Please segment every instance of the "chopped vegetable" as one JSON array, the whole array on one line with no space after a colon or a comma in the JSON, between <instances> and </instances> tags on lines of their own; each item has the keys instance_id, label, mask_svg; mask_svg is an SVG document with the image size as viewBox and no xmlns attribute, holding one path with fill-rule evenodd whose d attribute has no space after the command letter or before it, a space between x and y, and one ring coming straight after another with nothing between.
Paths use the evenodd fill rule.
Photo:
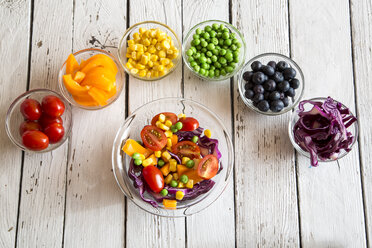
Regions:
<instances>
[{"instance_id":1,"label":"chopped vegetable","mask_svg":"<svg viewBox=\"0 0 372 248\"><path fill-rule=\"evenodd\" d=\"M170 186L175 188L175 186L176 188L178 184L176 180L172 180L170 183Z\"/></svg>"},{"instance_id":2,"label":"chopped vegetable","mask_svg":"<svg viewBox=\"0 0 372 248\"><path fill-rule=\"evenodd\" d=\"M177 205L177 201L175 200L173 200L163 199L163 204L165 208L170 209L176 209Z\"/></svg>"},{"instance_id":3,"label":"chopped vegetable","mask_svg":"<svg viewBox=\"0 0 372 248\"><path fill-rule=\"evenodd\" d=\"M152 152L142 146L136 141L132 139L128 139L122 149L127 155L132 157L134 153L137 153L142 154L146 157L150 155Z\"/></svg>"},{"instance_id":4,"label":"chopped vegetable","mask_svg":"<svg viewBox=\"0 0 372 248\"><path fill-rule=\"evenodd\" d=\"M211 138L211 131L208 129L207 129L204 131L204 135L209 138Z\"/></svg>"},{"instance_id":5,"label":"chopped vegetable","mask_svg":"<svg viewBox=\"0 0 372 248\"><path fill-rule=\"evenodd\" d=\"M186 167L189 168L193 168L195 164L194 160L188 160L186 163Z\"/></svg>"},{"instance_id":6,"label":"chopped vegetable","mask_svg":"<svg viewBox=\"0 0 372 248\"><path fill-rule=\"evenodd\" d=\"M181 175L180 178L180 182L181 182L185 184L187 183L189 179L188 179L187 175Z\"/></svg>"},{"instance_id":7,"label":"chopped vegetable","mask_svg":"<svg viewBox=\"0 0 372 248\"><path fill-rule=\"evenodd\" d=\"M176 194L176 199L178 200L182 200L183 199L185 194L184 193L183 191L177 191Z\"/></svg>"},{"instance_id":8,"label":"chopped vegetable","mask_svg":"<svg viewBox=\"0 0 372 248\"><path fill-rule=\"evenodd\" d=\"M158 162L158 166L162 167L163 165L164 167L165 162L161 159L159 159Z\"/></svg>"},{"instance_id":9,"label":"chopped vegetable","mask_svg":"<svg viewBox=\"0 0 372 248\"><path fill-rule=\"evenodd\" d=\"M164 165L160 170L164 176L167 176L170 172L170 167L169 163L168 163Z\"/></svg>"},{"instance_id":10,"label":"chopped vegetable","mask_svg":"<svg viewBox=\"0 0 372 248\"><path fill-rule=\"evenodd\" d=\"M189 189L193 188L194 181L191 179L190 178L186 184L186 188L190 188Z\"/></svg>"},{"instance_id":11,"label":"chopped vegetable","mask_svg":"<svg viewBox=\"0 0 372 248\"><path fill-rule=\"evenodd\" d=\"M168 190L166 189L162 189L160 192L161 195L163 196L167 196L168 194Z\"/></svg>"}]
</instances>

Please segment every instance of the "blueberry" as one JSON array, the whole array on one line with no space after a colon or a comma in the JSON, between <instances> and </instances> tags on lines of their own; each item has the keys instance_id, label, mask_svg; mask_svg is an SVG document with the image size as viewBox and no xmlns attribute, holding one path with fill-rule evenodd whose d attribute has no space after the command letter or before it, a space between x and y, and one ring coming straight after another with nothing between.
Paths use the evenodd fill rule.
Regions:
<instances>
[{"instance_id":1,"label":"blueberry","mask_svg":"<svg viewBox=\"0 0 372 248\"><path fill-rule=\"evenodd\" d=\"M254 84L249 82L244 85L245 90L248 90L253 88Z\"/></svg>"},{"instance_id":2,"label":"blueberry","mask_svg":"<svg viewBox=\"0 0 372 248\"><path fill-rule=\"evenodd\" d=\"M280 112L284 107L284 103L280 100L274 100L276 101L272 101L270 105L270 109L274 112Z\"/></svg>"},{"instance_id":3,"label":"blueberry","mask_svg":"<svg viewBox=\"0 0 372 248\"><path fill-rule=\"evenodd\" d=\"M279 82L283 81L284 79L283 75L281 74L283 73L276 71L278 72L275 72L273 76L270 77L274 80L274 81L278 83Z\"/></svg>"},{"instance_id":4,"label":"blueberry","mask_svg":"<svg viewBox=\"0 0 372 248\"><path fill-rule=\"evenodd\" d=\"M287 63L284 61L279 61L277 64L276 69L281 72L282 71L287 68L289 67Z\"/></svg>"},{"instance_id":5,"label":"blueberry","mask_svg":"<svg viewBox=\"0 0 372 248\"><path fill-rule=\"evenodd\" d=\"M286 92L290 87L290 86L289 82L284 80L284 81L278 83L277 88L278 90L282 92Z\"/></svg>"},{"instance_id":6,"label":"blueberry","mask_svg":"<svg viewBox=\"0 0 372 248\"><path fill-rule=\"evenodd\" d=\"M268 65L264 65L263 67L262 65L261 71L268 76L272 76L275 72L275 69L272 67Z\"/></svg>"},{"instance_id":7,"label":"blueberry","mask_svg":"<svg viewBox=\"0 0 372 248\"><path fill-rule=\"evenodd\" d=\"M262 66L261 62L257 61L254 61L251 65L252 70L255 72L259 71L260 70Z\"/></svg>"},{"instance_id":8,"label":"blueberry","mask_svg":"<svg viewBox=\"0 0 372 248\"><path fill-rule=\"evenodd\" d=\"M244 95L246 95L244 96L248 99L252 99L254 95L254 92L251 90L246 90Z\"/></svg>"},{"instance_id":9,"label":"blueberry","mask_svg":"<svg viewBox=\"0 0 372 248\"><path fill-rule=\"evenodd\" d=\"M286 94L285 92L286 96L293 97L295 96L295 90L293 88L289 88L287 92L286 90Z\"/></svg>"},{"instance_id":10,"label":"blueberry","mask_svg":"<svg viewBox=\"0 0 372 248\"><path fill-rule=\"evenodd\" d=\"M264 98L265 100L269 100L270 92L267 92L267 90L264 94Z\"/></svg>"},{"instance_id":11,"label":"blueberry","mask_svg":"<svg viewBox=\"0 0 372 248\"><path fill-rule=\"evenodd\" d=\"M268 111L270 106L268 102L269 101L263 100L259 102L258 101L257 108L261 111L266 112Z\"/></svg>"},{"instance_id":12,"label":"blueberry","mask_svg":"<svg viewBox=\"0 0 372 248\"><path fill-rule=\"evenodd\" d=\"M253 72L251 71L246 71L245 73L244 71L243 78L245 81L250 81L253 74Z\"/></svg>"},{"instance_id":13,"label":"blueberry","mask_svg":"<svg viewBox=\"0 0 372 248\"><path fill-rule=\"evenodd\" d=\"M261 72L257 72L253 74L252 78L252 82L256 84L261 84L265 81L266 75Z\"/></svg>"},{"instance_id":14,"label":"blueberry","mask_svg":"<svg viewBox=\"0 0 372 248\"><path fill-rule=\"evenodd\" d=\"M278 99L283 100L285 97L285 93L281 92L280 94L280 98Z\"/></svg>"},{"instance_id":15,"label":"blueberry","mask_svg":"<svg viewBox=\"0 0 372 248\"><path fill-rule=\"evenodd\" d=\"M253 88L254 93L257 93L255 94L259 93L263 94L264 93L264 89L262 85L255 85Z\"/></svg>"},{"instance_id":16,"label":"blueberry","mask_svg":"<svg viewBox=\"0 0 372 248\"><path fill-rule=\"evenodd\" d=\"M300 83L298 79L294 78L290 81L290 85L293 89L297 89L299 87Z\"/></svg>"},{"instance_id":17,"label":"blueberry","mask_svg":"<svg viewBox=\"0 0 372 248\"><path fill-rule=\"evenodd\" d=\"M282 101L284 105L284 107L287 107L289 104L289 98L288 97L284 97L282 100Z\"/></svg>"},{"instance_id":18,"label":"blueberry","mask_svg":"<svg viewBox=\"0 0 372 248\"><path fill-rule=\"evenodd\" d=\"M278 100L280 99L280 93L278 91L274 91L270 93L269 98L271 101Z\"/></svg>"},{"instance_id":19,"label":"blueberry","mask_svg":"<svg viewBox=\"0 0 372 248\"><path fill-rule=\"evenodd\" d=\"M276 68L276 62L275 61L271 61L267 63L267 65L272 67L275 68Z\"/></svg>"},{"instance_id":20,"label":"blueberry","mask_svg":"<svg viewBox=\"0 0 372 248\"><path fill-rule=\"evenodd\" d=\"M264 89L268 91L272 91L276 89L276 84L274 80L270 79L266 81L263 84Z\"/></svg>"},{"instance_id":21,"label":"blueberry","mask_svg":"<svg viewBox=\"0 0 372 248\"><path fill-rule=\"evenodd\" d=\"M253 102L257 103L262 100L264 100L264 98L263 94L259 93L257 94L255 94L252 100L253 100Z\"/></svg>"},{"instance_id":22,"label":"blueberry","mask_svg":"<svg viewBox=\"0 0 372 248\"><path fill-rule=\"evenodd\" d=\"M283 75L285 79L291 79L295 77L296 75L296 70L292 68L287 68L283 70Z\"/></svg>"}]
</instances>

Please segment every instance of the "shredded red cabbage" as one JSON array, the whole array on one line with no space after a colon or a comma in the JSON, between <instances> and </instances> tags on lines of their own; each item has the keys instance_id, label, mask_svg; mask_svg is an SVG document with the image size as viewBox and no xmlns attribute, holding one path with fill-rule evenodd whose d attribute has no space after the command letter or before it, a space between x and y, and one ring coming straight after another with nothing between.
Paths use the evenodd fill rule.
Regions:
<instances>
[{"instance_id":1,"label":"shredded red cabbage","mask_svg":"<svg viewBox=\"0 0 372 248\"><path fill-rule=\"evenodd\" d=\"M357 120L350 112L348 108L343 108L342 104L329 97L324 103L320 102L307 100L300 102L298 111L299 119L296 123L293 129L295 141L300 147L310 153L311 161L311 166L318 166L318 160L337 159L339 154L342 149L349 152L354 139L352 133L347 131L347 128ZM304 105L308 103L313 105L313 107L310 111L304 112Z\"/></svg>"},{"instance_id":2,"label":"shredded red cabbage","mask_svg":"<svg viewBox=\"0 0 372 248\"><path fill-rule=\"evenodd\" d=\"M179 131L176 133L178 137L178 141L191 140L193 136L196 136L200 138L203 133L204 128L199 127L193 131Z\"/></svg>"}]
</instances>

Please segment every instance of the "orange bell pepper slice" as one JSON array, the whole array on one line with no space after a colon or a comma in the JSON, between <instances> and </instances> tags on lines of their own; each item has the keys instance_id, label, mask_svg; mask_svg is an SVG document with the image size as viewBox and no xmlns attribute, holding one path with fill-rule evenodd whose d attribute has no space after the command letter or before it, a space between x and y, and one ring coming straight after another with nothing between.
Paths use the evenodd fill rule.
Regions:
<instances>
[{"instance_id":1,"label":"orange bell pepper slice","mask_svg":"<svg viewBox=\"0 0 372 248\"><path fill-rule=\"evenodd\" d=\"M90 70L96 67L103 67L110 71L115 75L116 75L118 71L117 67L115 63L111 58L106 55L102 54L98 54L91 57L87 60L80 64L80 71L86 73Z\"/></svg>"},{"instance_id":2,"label":"orange bell pepper slice","mask_svg":"<svg viewBox=\"0 0 372 248\"><path fill-rule=\"evenodd\" d=\"M67 59L66 62L66 74L72 74L77 70L78 70L80 66L79 65L76 59L73 54L70 54Z\"/></svg>"},{"instance_id":3,"label":"orange bell pepper slice","mask_svg":"<svg viewBox=\"0 0 372 248\"><path fill-rule=\"evenodd\" d=\"M176 209L177 205L177 201L175 200L163 199L163 204L166 209Z\"/></svg>"},{"instance_id":4,"label":"orange bell pepper slice","mask_svg":"<svg viewBox=\"0 0 372 248\"><path fill-rule=\"evenodd\" d=\"M73 94L73 97L76 103L77 103L84 106L97 106L98 104L90 95L86 94L87 95L82 95L78 96L76 95L74 96Z\"/></svg>"},{"instance_id":5,"label":"orange bell pepper slice","mask_svg":"<svg viewBox=\"0 0 372 248\"><path fill-rule=\"evenodd\" d=\"M74 95L85 94L88 92L89 88L90 87L85 86L82 86L74 80L72 78L71 74L65 74L67 75L63 75L63 81L66 88L69 92L70 94Z\"/></svg>"},{"instance_id":6,"label":"orange bell pepper slice","mask_svg":"<svg viewBox=\"0 0 372 248\"><path fill-rule=\"evenodd\" d=\"M81 84L83 86L87 85L96 87L103 90L110 92L114 86L115 78L115 76L109 71L104 68L100 67L96 67L88 72L85 77Z\"/></svg>"},{"instance_id":7,"label":"orange bell pepper slice","mask_svg":"<svg viewBox=\"0 0 372 248\"><path fill-rule=\"evenodd\" d=\"M131 157L135 152L137 152L144 155L146 158L152 154L153 153L151 150L147 149L141 145L136 141L132 139L127 139L126 143L125 144L122 149L127 155Z\"/></svg>"},{"instance_id":8,"label":"orange bell pepper slice","mask_svg":"<svg viewBox=\"0 0 372 248\"><path fill-rule=\"evenodd\" d=\"M75 74L73 79L78 83L82 83L81 82L85 77L85 73L81 72L82 71L77 71Z\"/></svg>"},{"instance_id":9,"label":"orange bell pepper slice","mask_svg":"<svg viewBox=\"0 0 372 248\"><path fill-rule=\"evenodd\" d=\"M93 87L88 90L88 94L100 105L103 106L107 104L107 100L105 96L102 92L103 91L95 87Z\"/></svg>"}]
</instances>

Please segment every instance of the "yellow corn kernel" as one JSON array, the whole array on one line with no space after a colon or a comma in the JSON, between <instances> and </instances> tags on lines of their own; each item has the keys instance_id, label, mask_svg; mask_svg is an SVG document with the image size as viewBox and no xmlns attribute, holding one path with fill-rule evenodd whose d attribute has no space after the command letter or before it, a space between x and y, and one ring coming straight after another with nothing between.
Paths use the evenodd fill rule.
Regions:
<instances>
[{"instance_id":1,"label":"yellow corn kernel","mask_svg":"<svg viewBox=\"0 0 372 248\"><path fill-rule=\"evenodd\" d=\"M160 114L159 117L159 119L158 120L163 123L163 121L164 123L166 118L164 114Z\"/></svg>"},{"instance_id":2,"label":"yellow corn kernel","mask_svg":"<svg viewBox=\"0 0 372 248\"><path fill-rule=\"evenodd\" d=\"M137 44L134 43L129 45L129 49L132 51L136 51L137 49Z\"/></svg>"},{"instance_id":3,"label":"yellow corn kernel","mask_svg":"<svg viewBox=\"0 0 372 248\"><path fill-rule=\"evenodd\" d=\"M167 40L163 40L161 43L162 47L166 49L169 49L170 47L170 45L168 41Z\"/></svg>"},{"instance_id":4,"label":"yellow corn kernel","mask_svg":"<svg viewBox=\"0 0 372 248\"><path fill-rule=\"evenodd\" d=\"M182 159L182 163L184 166L187 162L188 161L191 159L188 157L183 157Z\"/></svg>"},{"instance_id":5,"label":"yellow corn kernel","mask_svg":"<svg viewBox=\"0 0 372 248\"><path fill-rule=\"evenodd\" d=\"M147 73L147 70L145 69L141 70L140 70L138 74L140 77L145 77Z\"/></svg>"},{"instance_id":6,"label":"yellow corn kernel","mask_svg":"<svg viewBox=\"0 0 372 248\"><path fill-rule=\"evenodd\" d=\"M167 58L161 58L160 61L161 64L165 66L169 64L171 61Z\"/></svg>"},{"instance_id":7,"label":"yellow corn kernel","mask_svg":"<svg viewBox=\"0 0 372 248\"><path fill-rule=\"evenodd\" d=\"M151 72L147 72L146 77L149 78L151 77Z\"/></svg>"},{"instance_id":8,"label":"yellow corn kernel","mask_svg":"<svg viewBox=\"0 0 372 248\"><path fill-rule=\"evenodd\" d=\"M165 123L166 126L171 127L172 126L172 122L170 120L166 120Z\"/></svg>"},{"instance_id":9,"label":"yellow corn kernel","mask_svg":"<svg viewBox=\"0 0 372 248\"><path fill-rule=\"evenodd\" d=\"M142 35L145 31L146 33L147 29L142 27L140 28L139 29L139 33Z\"/></svg>"},{"instance_id":10,"label":"yellow corn kernel","mask_svg":"<svg viewBox=\"0 0 372 248\"><path fill-rule=\"evenodd\" d=\"M142 34L142 37L146 37L150 38L151 36L151 29L147 30Z\"/></svg>"},{"instance_id":11,"label":"yellow corn kernel","mask_svg":"<svg viewBox=\"0 0 372 248\"><path fill-rule=\"evenodd\" d=\"M145 69L145 65L143 65L139 63L138 62L135 66L135 68L140 69L138 70L142 70Z\"/></svg>"},{"instance_id":12,"label":"yellow corn kernel","mask_svg":"<svg viewBox=\"0 0 372 248\"><path fill-rule=\"evenodd\" d=\"M152 45L148 46L148 47L147 51L151 54L154 54L156 52L156 48Z\"/></svg>"},{"instance_id":13,"label":"yellow corn kernel","mask_svg":"<svg viewBox=\"0 0 372 248\"><path fill-rule=\"evenodd\" d=\"M141 64L146 65L148 63L149 59L149 57L143 54L142 54L140 62Z\"/></svg>"},{"instance_id":14,"label":"yellow corn kernel","mask_svg":"<svg viewBox=\"0 0 372 248\"><path fill-rule=\"evenodd\" d=\"M167 138L171 138L173 135L174 134L170 131L166 131L165 134Z\"/></svg>"},{"instance_id":15,"label":"yellow corn kernel","mask_svg":"<svg viewBox=\"0 0 372 248\"><path fill-rule=\"evenodd\" d=\"M183 113L182 113L178 115L178 118L181 119L186 118L186 115Z\"/></svg>"},{"instance_id":16,"label":"yellow corn kernel","mask_svg":"<svg viewBox=\"0 0 372 248\"><path fill-rule=\"evenodd\" d=\"M174 180L178 180L179 178L179 177L178 173L173 173L173 178Z\"/></svg>"},{"instance_id":17,"label":"yellow corn kernel","mask_svg":"<svg viewBox=\"0 0 372 248\"><path fill-rule=\"evenodd\" d=\"M151 43L152 45L156 45L157 43L157 39L152 39Z\"/></svg>"},{"instance_id":18,"label":"yellow corn kernel","mask_svg":"<svg viewBox=\"0 0 372 248\"><path fill-rule=\"evenodd\" d=\"M126 54L126 58L131 58L131 52L127 53Z\"/></svg>"},{"instance_id":19,"label":"yellow corn kernel","mask_svg":"<svg viewBox=\"0 0 372 248\"><path fill-rule=\"evenodd\" d=\"M167 36L165 32L161 31L159 31L158 33L157 31L156 39L157 37L158 41L164 41L162 40L166 39Z\"/></svg>"},{"instance_id":20,"label":"yellow corn kernel","mask_svg":"<svg viewBox=\"0 0 372 248\"><path fill-rule=\"evenodd\" d=\"M151 77L152 76L154 78L158 77L159 76L159 72L158 71L154 71L153 69Z\"/></svg>"},{"instance_id":21,"label":"yellow corn kernel","mask_svg":"<svg viewBox=\"0 0 372 248\"><path fill-rule=\"evenodd\" d=\"M143 54L143 52L139 51L137 51L136 58L136 59L138 62L141 58Z\"/></svg>"},{"instance_id":22,"label":"yellow corn kernel","mask_svg":"<svg viewBox=\"0 0 372 248\"><path fill-rule=\"evenodd\" d=\"M171 138L167 138L167 147L172 147L172 142Z\"/></svg>"},{"instance_id":23,"label":"yellow corn kernel","mask_svg":"<svg viewBox=\"0 0 372 248\"><path fill-rule=\"evenodd\" d=\"M175 50L169 49L165 51L167 52L166 53L169 55L173 55L174 51Z\"/></svg>"},{"instance_id":24,"label":"yellow corn kernel","mask_svg":"<svg viewBox=\"0 0 372 248\"><path fill-rule=\"evenodd\" d=\"M166 64L166 69L168 69L168 70L172 68L174 65L171 61L167 66Z\"/></svg>"},{"instance_id":25,"label":"yellow corn kernel","mask_svg":"<svg viewBox=\"0 0 372 248\"><path fill-rule=\"evenodd\" d=\"M160 58L165 58L166 56L166 52L164 50L160 50L158 54Z\"/></svg>"},{"instance_id":26,"label":"yellow corn kernel","mask_svg":"<svg viewBox=\"0 0 372 248\"><path fill-rule=\"evenodd\" d=\"M130 63L133 65L135 65L135 61L131 58L129 58L128 61Z\"/></svg>"},{"instance_id":27,"label":"yellow corn kernel","mask_svg":"<svg viewBox=\"0 0 372 248\"><path fill-rule=\"evenodd\" d=\"M156 62L158 60L158 56L156 55L151 55L151 56L150 60L154 62Z\"/></svg>"},{"instance_id":28,"label":"yellow corn kernel","mask_svg":"<svg viewBox=\"0 0 372 248\"><path fill-rule=\"evenodd\" d=\"M126 66L129 70L133 69L133 65L131 63L127 62L126 65Z\"/></svg>"},{"instance_id":29,"label":"yellow corn kernel","mask_svg":"<svg viewBox=\"0 0 372 248\"><path fill-rule=\"evenodd\" d=\"M128 46L132 44L135 44L135 42L132 38L131 40L128 40Z\"/></svg>"},{"instance_id":30,"label":"yellow corn kernel","mask_svg":"<svg viewBox=\"0 0 372 248\"><path fill-rule=\"evenodd\" d=\"M184 188L185 186L185 184L181 182L179 182L177 187L180 188Z\"/></svg>"},{"instance_id":31,"label":"yellow corn kernel","mask_svg":"<svg viewBox=\"0 0 372 248\"><path fill-rule=\"evenodd\" d=\"M174 159L169 159L170 167L170 171L172 172L176 172L177 170L177 161Z\"/></svg>"},{"instance_id":32,"label":"yellow corn kernel","mask_svg":"<svg viewBox=\"0 0 372 248\"><path fill-rule=\"evenodd\" d=\"M154 28L151 32L151 34L150 34L152 38L155 38L156 36L156 31Z\"/></svg>"},{"instance_id":33,"label":"yellow corn kernel","mask_svg":"<svg viewBox=\"0 0 372 248\"><path fill-rule=\"evenodd\" d=\"M137 60L137 54L134 50L132 53L132 56L131 56L133 60Z\"/></svg>"},{"instance_id":34,"label":"yellow corn kernel","mask_svg":"<svg viewBox=\"0 0 372 248\"><path fill-rule=\"evenodd\" d=\"M156 121L156 126L159 127L160 127L160 124L163 124L159 121Z\"/></svg>"},{"instance_id":35,"label":"yellow corn kernel","mask_svg":"<svg viewBox=\"0 0 372 248\"><path fill-rule=\"evenodd\" d=\"M176 199L178 200L182 200L184 197L184 192L182 191L177 191L176 194Z\"/></svg>"},{"instance_id":36,"label":"yellow corn kernel","mask_svg":"<svg viewBox=\"0 0 372 248\"><path fill-rule=\"evenodd\" d=\"M142 40L143 45L147 47L148 46L151 44L150 40L147 38L146 38Z\"/></svg>"},{"instance_id":37,"label":"yellow corn kernel","mask_svg":"<svg viewBox=\"0 0 372 248\"><path fill-rule=\"evenodd\" d=\"M149 62L147 64L150 68L154 66L153 61L149 60L151 61L147 61Z\"/></svg>"},{"instance_id":38,"label":"yellow corn kernel","mask_svg":"<svg viewBox=\"0 0 372 248\"><path fill-rule=\"evenodd\" d=\"M160 158L161 156L161 151L155 151L154 153L155 157Z\"/></svg>"},{"instance_id":39,"label":"yellow corn kernel","mask_svg":"<svg viewBox=\"0 0 372 248\"><path fill-rule=\"evenodd\" d=\"M143 54L144 50L144 46L141 44L137 44L137 50L138 52L142 52Z\"/></svg>"},{"instance_id":40,"label":"yellow corn kernel","mask_svg":"<svg viewBox=\"0 0 372 248\"><path fill-rule=\"evenodd\" d=\"M211 138L211 131L208 129L207 129L204 131L204 135L209 138Z\"/></svg>"},{"instance_id":41,"label":"yellow corn kernel","mask_svg":"<svg viewBox=\"0 0 372 248\"><path fill-rule=\"evenodd\" d=\"M163 76L166 75L167 71L165 68L163 71L159 71L159 76Z\"/></svg>"},{"instance_id":42,"label":"yellow corn kernel","mask_svg":"<svg viewBox=\"0 0 372 248\"><path fill-rule=\"evenodd\" d=\"M143 160L142 165L145 167L149 166L151 164L152 160L148 159L144 159L146 160Z\"/></svg>"},{"instance_id":43,"label":"yellow corn kernel","mask_svg":"<svg viewBox=\"0 0 372 248\"><path fill-rule=\"evenodd\" d=\"M169 129L169 127L162 123L159 125L159 128L165 131L168 131Z\"/></svg>"},{"instance_id":44,"label":"yellow corn kernel","mask_svg":"<svg viewBox=\"0 0 372 248\"><path fill-rule=\"evenodd\" d=\"M161 72L164 71L165 67L163 65L159 65L157 69L160 73Z\"/></svg>"},{"instance_id":45,"label":"yellow corn kernel","mask_svg":"<svg viewBox=\"0 0 372 248\"><path fill-rule=\"evenodd\" d=\"M164 179L164 182L167 184L171 184L169 183L173 180L173 176L171 174L167 174L169 175Z\"/></svg>"},{"instance_id":46,"label":"yellow corn kernel","mask_svg":"<svg viewBox=\"0 0 372 248\"><path fill-rule=\"evenodd\" d=\"M186 188L191 188L189 189L193 188L194 181L191 179L190 178L186 184Z\"/></svg>"},{"instance_id":47,"label":"yellow corn kernel","mask_svg":"<svg viewBox=\"0 0 372 248\"><path fill-rule=\"evenodd\" d=\"M146 156L145 158L144 154L140 154L140 158L141 160L145 160Z\"/></svg>"},{"instance_id":48,"label":"yellow corn kernel","mask_svg":"<svg viewBox=\"0 0 372 248\"><path fill-rule=\"evenodd\" d=\"M129 71L133 74L137 74L139 70L135 68L134 68Z\"/></svg>"},{"instance_id":49,"label":"yellow corn kernel","mask_svg":"<svg viewBox=\"0 0 372 248\"><path fill-rule=\"evenodd\" d=\"M171 156L168 151L164 151L162 154L162 158L168 161L171 159Z\"/></svg>"}]
</instances>

